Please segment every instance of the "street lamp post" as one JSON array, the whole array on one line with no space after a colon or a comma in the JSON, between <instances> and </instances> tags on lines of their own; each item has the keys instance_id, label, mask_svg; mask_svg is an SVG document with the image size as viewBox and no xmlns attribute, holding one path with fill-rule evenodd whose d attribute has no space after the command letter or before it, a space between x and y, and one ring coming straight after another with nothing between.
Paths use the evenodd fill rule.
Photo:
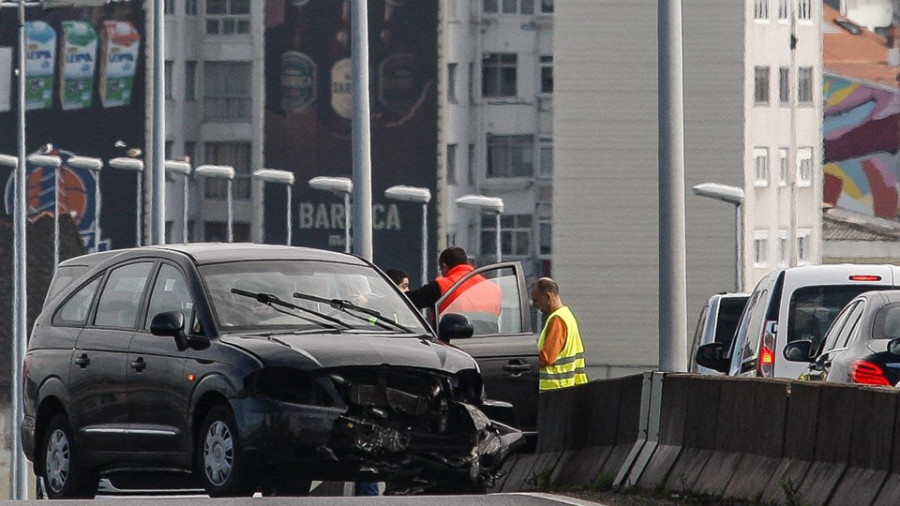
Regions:
<instances>
[{"instance_id":1,"label":"street lamp post","mask_svg":"<svg viewBox=\"0 0 900 506\"><path fill-rule=\"evenodd\" d=\"M350 234L350 197L353 190L353 183L349 178L343 177L334 177L318 176L309 180L309 185L314 189L322 191L327 191L344 198L344 203L345 253L351 253Z\"/></svg>"},{"instance_id":2,"label":"street lamp post","mask_svg":"<svg viewBox=\"0 0 900 506\"><path fill-rule=\"evenodd\" d=\"M225 179L227 183L227 243L233 242L233 220L232 187L235 171L232 166L222 165L199 165L194 171L195 175L207 178Z\"/></svg>"},{"instance_id":3,"label":"street lamp post","mask_svg":"<svg viewBox=\"0 0 900 506\"><path fill-rule=\"evenodd\" d=\"M385 192L385 197L389 199L418 203L422 205L422 237L421 260L421 276L422 286L428 283L427 273L428 257L427 252L428 238L427 215L427 206L431 199L431 193L429 189L425 188L398 185L388 188Z\"/></svg>"},{"instance_id":4,"label":"street lamp post","mask_svg":"<svg viewBox=\"0 0 900 506\"><path fill-rule=\"evenodd\" d=\"M286 244L291 245L291 198L292 186L294 183L294 174L288 171L272 169L260 169L252 173L252 179L259 182L260 200L262 204L262 193L264 189L264 183L268 182L272 183L283 184L286 186L286 197L287 201L286 216ZM262 226L261 224L264 211L264 205L254 214L261 221L256 230L262 231ZM263 242L260 231L260 238L259 242Z\"/></svg>"},{"instance_id":5,"label":"street lamp post","mask_svg":"<svg viewBox=\"0 0 900 506\"><path fill-rule=\"evenodd\" d=\"M501 218L504 208L504 203L501 198L470 194L458 198L454 201L458 206L466 208L476 209L485 214L494 214L496 220L495 224L496 232L495 242L496 262L502 261L501 242Z\"/></svg>"},{"instance_id":6,"label":"street lamp post","mask_svg":"<svg viewBox=\"0 0 900 506\"><path fill-rule=\"evenodd\" d=\"M189 188L189 179L191 172L191 166L188 162L175 160L167 160L164 165L165 171L171 174L180 174L183 178L183 198L182 229L183 243L188 243L188 210Z\"/></svg>"},{"instance_id":7,"label":"street lamp post","mask_svg":"<svg viewBox=\"0 0 900 506\"><path fill-rule=\"evenodd\" d=\"M99 223L100 215L101 198L100 193L100 172L103 166L102 159L88 157L74 156L68 159L66 164L72 167L91 171L94 176L94 218L93 222L94 236L94 252L99 251L100 237L100 227ZM57 216L55 228L55 244L56 250L55 265L58 264L58 255L59 245L58 218Z\"/></svg>"},{"instance_id":8,"label":"street lamp post","mask_svg":"<svg viewBox=\"0 0 900 506\"><path fill-rule=\"evenodd\" d=\"M693 194L722 201L730 204L735 205L735 291L740 291L742 283L742 241L741 208L744 198L744 192L742 188L715 183L701 183L692 187Z\"/></svg>"},{"instance_id":9,"label":"street lamp post","mask_svg":"<svg viewBox=\"0 0 900 506\"><path fill-rule=\"evenodd\" d=\"M135 158L117 157L108 161L111 168L135 172L137 189L136 198L136 241L135 246L141 246L142 230L142 180L144 168L144 161Z\"/></svg>"}]
</instances>

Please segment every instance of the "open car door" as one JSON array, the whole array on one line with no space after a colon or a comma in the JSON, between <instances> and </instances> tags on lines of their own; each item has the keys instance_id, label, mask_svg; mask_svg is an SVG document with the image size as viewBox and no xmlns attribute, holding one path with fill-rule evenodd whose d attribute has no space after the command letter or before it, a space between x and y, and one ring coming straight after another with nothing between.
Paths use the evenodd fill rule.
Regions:
<instances>
[{"instance_id":1,"label":"open car door","mask_svg":"<svg viewBox=\"0 0 900 506\"><path fill-rule=\"evenodd\" d=\"M519 262L504 262L479 268L462 278L439 299L432 313L437 316L436 321L448 313L464 314L474 325L473 337L454 340L452 344L466 351L478 361L484 381L487 398L512 403L514 411L516 427L526 432L535 431L538 400L539 375L536 338L531 327L529 293L525 283L522 267Z\"/></svg>"}]
</instances>

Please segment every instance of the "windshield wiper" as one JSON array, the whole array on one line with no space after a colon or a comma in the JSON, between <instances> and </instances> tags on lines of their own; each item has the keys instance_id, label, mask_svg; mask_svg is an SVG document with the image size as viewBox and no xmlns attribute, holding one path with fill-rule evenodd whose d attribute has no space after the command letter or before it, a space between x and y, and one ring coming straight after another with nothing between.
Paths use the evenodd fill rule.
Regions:
<instances>
[{"instance_id":1,"label":"windshield wiper","mask_svg":"<svg viewBox=\"0 0 900 506\"><path fill-rule=\"evenodd\" d=\"M267 305L277 312L298 318L308 322L317 324L328 329L337 330L338 328L332 325L291 312L282 310L275 306L279 306L309 313L319 318L346 328L352 328L350 325L334 317L300 306L284 301L272 294L251 292L236 288L232 288L231 293L254 299L263 304Z\"/></svg>"},{"instance_id":2,"label":"windshield wiper","mask_svg":"<svg viewBox=\"0 0 900 506\"><path fill-rule=\"evenodd\" d=\"M398 329L406 333L414 333L411 329L384 316L379 312L373 309L357 305L350 301L341 299L329 299L313 295L295 292L291 295L298 299L311 301L326 304L335 309L342 311L350 316L385 329ZM360 313L370 316L368 318L356 313Z\"/></svg>"}]
</instances>

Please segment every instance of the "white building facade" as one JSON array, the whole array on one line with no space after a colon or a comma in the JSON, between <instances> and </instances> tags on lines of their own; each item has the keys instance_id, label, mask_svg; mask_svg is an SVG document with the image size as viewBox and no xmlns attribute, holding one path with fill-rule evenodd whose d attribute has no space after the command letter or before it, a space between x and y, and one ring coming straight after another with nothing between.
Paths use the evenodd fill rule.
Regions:
<instances>
[{"instance_id":1,"label":"white building facade","mask_svg":"<svg viewBox=\"0 0 900 506\"><path fill-rule=\"evenodd\" d=\"M439 183L439 248L450 245L462 246L480 264L495 262L496 221L494 216L481 215L475 210L456 207L455 199L468 193L502 198L505 206L500 225L502 260L521 260L530 279L550 274L552 215L553 131L553 0L445 0L441 28L444 61L441 70L443 79L439 135L442 155Z\"/></svg>"},{"instance_id":2,"label":"white building facade","mask_svg":"<svg viewBox=\"0 0 900 506\"><path fill-rule=\"evenodd\" d=\"M232 184L234 241L250 241L254 235L251 172L263 168L264 72L264 18L266 1L226 0L215 2L200 0L165 0L166 42L166 156L170 159L188 158L193 166L206 164L234 166L235 178ZM227 237L227 184L225 180L196 180L192 181L189 199L189 237L191 241L225 241ZM167 185L167 242L182 242L183 178L175 175Z\"/></svg>"}]
</instances>

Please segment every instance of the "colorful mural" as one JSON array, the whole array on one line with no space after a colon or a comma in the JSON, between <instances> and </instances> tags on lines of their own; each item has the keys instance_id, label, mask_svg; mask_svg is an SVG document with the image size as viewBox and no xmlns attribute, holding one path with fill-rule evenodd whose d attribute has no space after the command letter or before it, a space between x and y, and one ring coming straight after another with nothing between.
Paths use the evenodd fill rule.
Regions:
<instances>
[{"instance_id":1,"label":"colorful mural","mask_svg":"<svg viewBox=\"0 0 900 506\"><path fill-rule=\"evenodd\" d=\"M823 129L824 137L824 173L823 196L824 202L846 210L887 219L896 219L898 211L898 179L900 175L900 91L863 83L838 76L826 75L824 81L825 104Z\"/></svg>"}]
</instances>

